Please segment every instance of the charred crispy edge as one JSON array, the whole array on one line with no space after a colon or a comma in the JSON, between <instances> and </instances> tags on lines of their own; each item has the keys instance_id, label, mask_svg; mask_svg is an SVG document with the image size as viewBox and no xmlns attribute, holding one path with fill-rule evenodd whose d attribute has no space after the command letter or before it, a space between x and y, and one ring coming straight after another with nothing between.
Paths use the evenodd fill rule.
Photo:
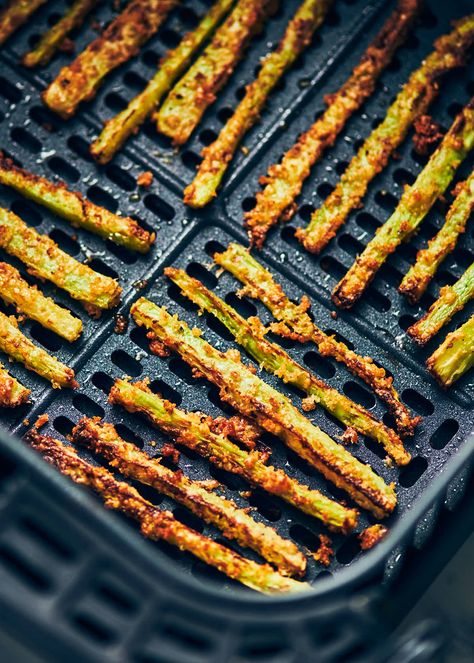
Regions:
<instances>
[{"instance_id":1,"label":"charred crispy edge","mask_svg":"<svg viewBox=\"0 0 474 663\"><path fill-rule=\"evenodd\" d=\"M344 224L350 212L359 206L370 182L386 165L392 153L405 138L412 123L420 115L426 112L429 106L439 93L439 80L455 68L464 64L466 53L474 41L474 13L457 22L452 32L439 38L435 43L435 49L423 62L420 68L414 71L387 112L384 121L371 133L352 160L334 190L321 206L315 210L307 227L298 229L297 236L306 249L313 253L319 253L336 234L340 226Z\"/></svg>"},{"instance_id":2,"label":"charred crispy edge","mask_svg":"<svg viewBox=\"0 0 474 663\"><path fill-rule=\"evenodd\" d=\"M31 51L25 54L22 59L22 64L27 67L43 66L47 64L54 54L61 46L66 37L72 30L81 26L86 16L101 0L76 0L66 13L41 39L37 46Z\"/></svg>"},{"instance_id":3,"label":"charred crispy edge","mask_svg":"<svg viewBox=\"0 0 474 663\"><path fill-rule=\"evenodd\" d=\"M282 470L265 464L265 458L255 451L249 452L243 450L235 444L225 435L214 433L214 421L208 416L198 413L187 413L150 391L146 382L130 383L124 380L117 379L110 392L109 401L114 404L120 405L130 412L137 412L146 416L149 421L172 437L179 443L195 451L223 470L240 475L252 484L288 502L300 510L320 520L332 531L348 534L358 525L358 512L340 504L317 491L309 488L290 477Z\"/></svg>"},{"instance_id":4,"label":"charred crispy edge","mask_svg":"<svg viewBox=\"0 0 474 663\"><path fill-rule=\"evenodd\" d=\"M255 80L247 86L245 96L237 107L233 115L221 130L219 136L213 143L202 150L203 159L193 181L184 191L184 202L194 208L204 207L212 200L240 142L245 134L257 121L264 105L273 88L309 44L315 31L321 24L333 0L304 0L290 21L283 36L276 49L267 55Z\"/></svg>"},{"instance_id":5,"label":"charred crispy edge","mask_svg":"<svg viewBox=\"0 0 474 663\"><path fill-rule=\"evenodd\" d=\"M198 124L206 108L215 101L216 95L228 80L237 64L242 58L251 39L271 12L275 5L275 0L239 0L231 13L216 32L211 42L196 61L172 89L159 111L153 118L156 122L158 131L170 137L175 145L180 145L186 142Z\"/></svg>"},{"instance_id":6,"label":"charred crispy edge","mask_svg":"<svg viewBox=\"0 0 474 663\"><path fill-rule=\"evenodd\" d=\"M28 402L31 391L23 386L17 379L10 375L0 362L0 407L16 407Z\"/></svg>"},{"instance_id":7,"label":"charred crispy edge","mask_svg":"<svg viewBox=\"0 0 474 663\"><path fill-rule=\"evenodd\" d=\"M418 251L415 263L406 274L399 287L399 292L407 296L411 303L416 303L422 296L440 265L449 253L453 251L456 245L459 235L465 231L466 225L474 208L474 170L467 180L457 185L455 189L456 197L449 210L444 224L440 231L428 243L428 248Z\"/></svg>"},{"instance_id":8,"label":"charred crispy edge","mask_svg":"<svg viewBox=\"0 0 474 663\"><path fill-rule=\"evenodd\" d=\"M472 263L459 280L452 286L446 286L440 290L440 296L432 305L428 311L422 318L407 329L407 333L420 345L424 345L435 336L444 325L448 323L457 312L461 310L464 306L474 295L474 263Z\"/></svg>"},{"instance_id":9,"label":"charred crispy edge","mask_svg":"<svg viewBox=\"0 0 474 663\"><path fill-rule=\"evenodd\" d=\"M28 339L18 328L16 318L10 318L0 312L0 350L4 352L13 359L25 365L25 367L50 381L53 387L57 388L64 387L74 388L78 386L74 375L74 371L60 362L54 357Z\"/></svg>"},{"instance_id":10,"label":"charred crispy edge","mask_svg":"<svg viewBox=\"0 0 474 663\"><path fill-rule=\"evenodd\" d=\"M123 512L138 522L142 533L145 537L156 540L164 540L182 550L187 550L209 565L213 566L230 577L256 590L268 593L276 593L309 589L308 584L284 577L267 564L259 564L243 557L222 545L206 537L176 520L170 512L161 510L143 498L137 490L123 481L119 481L106 469L93 465L79 457L74 449L49 436L40 434L32 428L24 437L27 443L41 454L45 460L76 483L91 488L103 498L105 507Z\"/></svg>"},{"instance_id":11,"label":"charred crispy edge","mask_svg":"<svg viewBox=\"0 0 474 663\"><path fill-rule=\"evenodd\" d=\"M155 238L155 233L151 233L142 228L134 219L114 214L108 210L92 203L83 197L81 193L69 190L64 183L56 184L42 177L14 165L12 161L0 153L0 183L11 187L23 195L46 207L75 226L81 227L115 243L124 246L129 249L144 253L148 252Z\"/></svg>"},{"instance_id":12,"label":"charred crispy edge","mask_svg":"<svg viewBox=\"0 0 474 663\"><path fill-rule=\"evenodd\" d=\"M349 78L338 91L326 98L328 109L308 130L301 135L279 163L271 165L266 176L261 176L260 181L264 189L256 193L256 207L245 214L245 222L252 245L261 249L270 228L280 220L287 220L293 213L294 201L301 191L304 182L310 173L312 167L321 156L324 150L331 146L349 118L373 92L377 78L390 61L395 51L405 39L420 9L421 0L399 0L398 5L369 46Z\"/></svg>"},{"instance_id":13,"label":"charred crispy edge","mask_svg":"<svg viewBox=\"0 0 474 663\"><path fill-rule=\"evenodd\" d=\"M217 0L195 30L186 34L176 48L167 52L164 58L160 61L158 70L146 87L141 93L131 100L127 107L106 123L99 137L91 144L90 151L95 160L102 164L108 163L131 135L139 130L144 121L154 110L162 98L189 64L190 60L230 10L234 0Z\"/></svg>"},{"instance_id":14,"label":"charred crispy edge","mask_svg":"<svg viewBox=\"0 0 474 663\"><path fill-rule=\"evenodd\" d=\"M91 42L81 54L69 65L62 68L58 75L42 94L43 101L52 110L65 119L73 116L80 102L92 100L103 78L114 69L135 55L143 43L153 35L179 0L132 0L115 20L110 23L101 35Z\"/></svg>"},{"instance_id":15,"label":"charred crispy edge","mask_svg":"<svg viewBox=\"0 0 474 663\"><path fill-rule=\"evenodd\" d=\"M396 496L392 486L387 486L382 478L375 474L369 466L363 464L300 413L289 400L255 375L242 363L238 351L222 353L200 338L198 330L193 331L182 321L168 313L165 308L157 306L145 298L141 298L131 307L131 313L137 323L148 327L165 347L178 353L194 370L216 384L220 389L220 397L245 415L250 415L266 430L278 436L299 455L318 469L331 481L348 492L358 504L370 510L378 517L383 517L392 511L396 504ZM255 394L249 388L244 389L238 384L242 379L243 374L248 388L253 383ZM286 410L283 416L281 409Z\"/></svg>"},{"instance_id":16,"label":"charred crispy edge","mask_svg":"<svg viewBox=\"0 0 474 663\"><path fill-rule=\"evenodd\" d=\"M82 418L72 431L73 441L84 445L105 457L111 466L119 471L125 476L139 481L150 486L183 504L191 511L208 523L212 524L219 528L227 538L236 540L239 544L253 549L278 568L281 574L302 577L306 568L306 559L293 542L280 537L274 529L256 521L244 510L239 508L234 502L211 492L187 477L179 470L174 472L121 438L113 425L102 422L98 418L92 419Z\"/></svg>"},{"instance_id":17,"label":"charred crispy edge","mask_svg":"<svg viewBox=\"0 0 474 663\"><path fill-rule=\"evenodd\" d=\"M286 383L290 383L316 399L316 402L347 426L373 439L382 445L390 457L399 465L406 465L411 459L400 438L394 431L378 420L365 409L317 378L296 362L279 346L268 341L264 337L266 330L258 318L246 320L201 283L181 270L169 267L164 272L181 290L182 294L199 307L215 316L230 332L241 346L256 360L259 365L280 378Z\"/></svg>"},{"instance_id":18,"label":"charred crispy edge","mask_svg":"<svg viewBox=\"0 0 474 663\"><path fill-rule=\"evenodd\" d=\"M279 283L275 281L271 273L253 257L242 245L231 243L224 252L214 254L213 258L216 263L228 271L244 285L244 292L253 298L261 301L281 324L272 326L273 331L281 335L285 335L301 342L314 341L323 356L330 356L342 363L355 375L362 379L388 407L395 419L399 433L403 436L412 436L417 425L421 422L421 417L414 417L402 402L393 384L393 379L387 376L384 368L376 365L371 357L361 357L333 336L326 334L313 323L307 313L310 303L307 298L303 298L300 304L296 305L289 300Z\"/></svg>"},{"instance_id":19,"label":"charred crispy edge","mask_svg":"<svg viewBox=\"0 0 474 663\"><path fill-rule=\"evenodd\" d=\"M83 326L81 320L73 316L70 311L58 305L50 298L45 297L36 286L31 286L21 276L17 269L6 263L0 261L0 297L8 304L14 305L19 313L37 321L43 326L71 342L77 339L82 332Z\"/></svg>"},{"instance_id":20,"label":"charred crispy edge","mask_svg":"<svg viewBox=\"0 0 474 663\"><path fill-rule=\"evenodd\" d=\"M426 363L428 370L439 383L442 386L446 388L452 385L456 381L468 370L474 365L474 315L466 323L456 330L447 335L446 339L428 359Z\"/></svg>"},{"instance_id":21,"label":"charred crispy edge","mask_svg":"<svg viewBox=\"0 0 474 663\"><path fill-rule=\"evenodd\" d=\"M25 23L28 19L46 0L22 0L21 2L17 0L11 0L0 12L0 45L2 45L19 27Z\"/></svg>"},{"instance_id":22,"label":"charred crispy edge","mask_svg":"<svg viewBox=\"0 0 474 663\"><path fill-rule=\"evenodd\" d=\"M100 309L109 309L114 307L119 303L122 290L116 280L96 272L86 265L81 263L62 251L52 239L45 235L40 234L26 224L12 212L0 207L0 246L8 253L16 257L24 263L32 275L48 280L69 293L71 297L82 302L87 311L96 316Z\"/></svg>"}]
</instances>

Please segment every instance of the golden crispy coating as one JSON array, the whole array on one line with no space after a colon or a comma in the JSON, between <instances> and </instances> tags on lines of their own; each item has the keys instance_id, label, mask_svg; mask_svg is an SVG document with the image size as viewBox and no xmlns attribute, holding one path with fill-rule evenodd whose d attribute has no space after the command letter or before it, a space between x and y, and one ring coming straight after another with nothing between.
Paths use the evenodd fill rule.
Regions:
<instances>
[{"instance_id":1,"label":"golden crispy coating","mask_svg":"<svg viewBox=\"0 0 474 663\"><path fill-rule=\"evenodd\" d=\"M40 6L44 4L46 0L10 0L0 12L0 46L22 25L26 22L29 18Z\"/></svg>"},{"instance_id":2,"label":"golden crispy coating","mask_svg":"<svg viewBox=\"0 0 474 663\"><path fill-rule=\"evenodd\" d=\"M0 407L16 407L28 402L31 391L23 386L18 380L11 376L0 362Z\"/></svg>"},{"instance_id":3,"label":"golden crispy coating","mask_svg":"<svg viewBox=\"0 0 474 663\"><path fill-rule=\"evenodd\" d=\"M429 358L426 363L428 369L435 379L444 387L449 387L474 365L474 314L468 321L452 333L448 334L445 340L433 354Z\"/></svg>"},{"instance_id":4,"label":"golden crispy coating","mask_svg":"<svg viewBox=\"0 0 474 663\"><path fill-rule=\"evenodd\" d=\"M368 527L361 532L358 536L360 542L360 546L362 550L366 550L370 549L380 542L388 533L388 528L381 524L375 524L375 525Z\"/></svg>"}]
</instances>

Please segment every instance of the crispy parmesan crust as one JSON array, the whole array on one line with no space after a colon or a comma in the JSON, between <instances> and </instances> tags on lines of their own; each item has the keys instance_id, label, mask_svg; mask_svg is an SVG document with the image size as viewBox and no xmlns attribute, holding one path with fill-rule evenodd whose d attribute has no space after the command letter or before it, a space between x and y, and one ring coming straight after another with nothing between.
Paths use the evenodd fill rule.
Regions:
<instances>
[{"instance_id":1,"label":"crispy parmesan crust","mask_svg":"<svg viewBox=\"0 0 474 663\"><path fill-rule=\"evenodd\" d=\"M256 194L256 207L245 214L245 222L252 245L261 249L269 229L280 220L288 220L295 212L295 202L312 167L321 156L324 150L332 145L350 117L373 92L377 79L390 61L395 51L406 37L419 11L421 0L399 0L397 7L369 46L349 78L337 92L327 96L325 100L327 107L324 113L296 142L284 155L280 163L272 165L269 169L267 175L260 178L260 182L265 188Z\"/></svg>"},{"instance_id":2,"label":"crispy parmesan crust","mask_svg":"<svg viewBox=\"0 0 474 663\"><path fill-rule=\"evenodd\" d=\"M440 124L433 120L433 118L427 114L418 117L414 122L414 129L413 142L415 150L418 154L423 156L430 154L432 150L439 142L443 136Z\"/></svg>"},{"instance_id":3,"label":"crispy parmesan crust","mask_svg":"<svg viewBox=\"0 0 474 663\"><path fill-rule=\"evenodd\" d=\"M339 307L350 308L361 296L387 258L392 253L415 232L438 197L444 193L453 179L456 170L474 146L474 97L455 119L450 129L446 134L441 143L417 178L413 185L405 190L393 214L378 231L335 288L332 295L333 302Z\"/></svg>"},{"instance_id":4,"label":"crispy parmesan crust","mask_svg":"<svg viewBox=\"0 0 474 663\"><path fill-rule=\"evenodd\" d=\"M321 24L333 0L304 0L287 26L284 36L274 51L267 55L255 80L247 86L245 96L237 107L233 115L221 130L217 139L202 151L203 160L193 181L184 191L184 202L194 208L201 208L211 202L240 142L245 134L257 121L270 93L280 79L309 44L315 31Z\"/></svg>"},{"instance_id":5,"label":"crispy parmesan crust","mask_svg":"<svg viewBox=\"0 0 474 663\"><path fill-rule=\"evenodd\" d=\"M426 363L428 370L439 383L442 387L449 387L474 365L474 315L466 323L456 330L448 335L445 340L433 354L429 358Z\"/></svg>"},{"instance_id":6,"label":"crispy parmesan crust","mask_svg":"<svg viewBox=\"0 0 474 663\"><path fill-rule=\"evenodd\" d=\"M198 124L206 109L215 101L217 93L226 83L237 64L242 58L251 39L276 5L275 0L239 0L232 12L223 24L219 27L212 40L203 53L175 86L168 96L159 112L155 116L158 131L170 137L175 145L180 145L186 142Z\"/></svg>"},{"instance_id":7,"label":"crispy parmesan crust","mask_svg":"<svg viewBox=\"0 0 474 663\"><path fill-rule=\"evenodd\" d=\"M457 22L452 32L439 38L435 43L435 49L412 74L388 110L384 121L371 133L350 163L334 190L319 209L315 210L306 229L299 229L297 233L298 238L307 250L313 253L319 253L336 234L340 226L344 224L350 212L360 206L369 185L373 178L385 168L391 156L404 139L415 119L426 112L430 104L438 94L440 80L454 69L464 64L467 52L474 41L474 13Z\"/></svg>"},{"instance_id":8,"label":"crispy parmesan crust","mask_svg":"<svg viewBox=\"0 0 474 663\"><path fill-rule=\"evenodd\" d=\"M231 243L226 250L213 256L216 263L227 270L244 285L240 293L261 301L279 322L270 326L275 333L302 342L313 341L318 347L319 352L324 356L329 356L346 365L349 370L369 385L380 399L385 402L396 421L399 433L404 437L413 435L415 428L422 419L419 417L413 417L407 407L402 403L393 383L393 379L387 375L383 367L379 366L369 357L361 357L333 336L325 333L314 324L308 314L310 300L304 296L299 304L295 304L288 299L281 286L274 279L271 273L252 257L242 245Z\"/></svg>"},{"instance_id":9,"label":"crispy parmesan crust","mask_svg":"<svg viewBox=\"0 0 474 663\"><path fill-rule=\"evenodd\" d=\"M239 555L228 548L202 535L178 521L170 512L159 509L141 496L137 490L125 482L119 481L106 469L93 465L79 457L74 449L49 436L42 435L32 428L25 436L25 441L42 455L44 459L77 484L89 487L102 497L105 507L122 512L138 522L143 536L155 540L163 540L181 550L185 550L234 579L255 590L271 594L309 589L309 585L280 575L268 564L258 564Z\"/></svg>"},{"instance_id":10,"label":"crispy parmesan crust","mask_svg":"<svg viewBox=\"0 0 474 663\"><path fill-rule=\"evenodd\" d=\"M0 362L0 407L16 407L28 402L31 391L25 387L15 378L11 376Z\"/></svg>"},{"instance_id":11,"label":"crispy parmesan crust","mask_svg":"<svg viewBox=\"0 0 474 663\"><path fill-rule=\"evenodd\" d=\"M178 0L132 0L123 11L105 30L101 35L88 45L84 51L70 65L63 67L57 77L42 94L43 101L52 110L65 119L74 115L80 102L87 101L93 98L104 77L117 67L137 54L141 46L156 32L171 10L178 4Z\"/></svg>"},{"instance_id":12,"label":"crispy parmesan crust","mask_svg":"<svg viewBox=\"0 0 474 663\"><path fill-rule=\"evenodd\" d=\"M146 381L133 384L119 378L112 387L109 398L110 402L124 407L130 412L138 412L146 416L151 423L171 436L176 442L189 448L206 458L221 469L241 476L251 483L274 495L278 496L302 511L322 521L330 530L348 533L356 527L358 520L358 511L341 505L317 491L311 489L288 476L284 471L265 464L267 456L257 450L245 451L231 441L219 422L216 431L216 421L201 413L185 412L150 391Z\"/></svg>"},{"instance_id":13,"label":"crispy parmesan crust","mask_svg":"<svg viewBox=\"0 0 474 663\"><path fill-rule=\"evenodd\" d=\"M375 525L368 527L361 532L358 536L360 542L360 546L362 550L367 550L372 548L380 542L388 533L388 528L381 524L375 524Z\"/></svg>"},{"instance_id":14,"label":"crispy parmesan crust","mask_svg":"<svg viewBox=\"0 0 474 663\"><path fill-rule=\"evenodd\" d=\"M0 46L22 25L26 22L29 18L46 0L10 0L6 6L0 12Z\"/></svg>"}]
</instances>

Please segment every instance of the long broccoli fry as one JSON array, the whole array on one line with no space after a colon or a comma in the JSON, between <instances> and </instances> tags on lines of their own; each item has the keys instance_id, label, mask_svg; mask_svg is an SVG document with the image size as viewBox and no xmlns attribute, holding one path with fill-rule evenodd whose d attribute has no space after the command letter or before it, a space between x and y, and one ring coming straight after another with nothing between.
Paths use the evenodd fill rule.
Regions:
<instances>
[{"instance_id":1,"label":"long broccoli fry","mask_svg":"<svg viewBox=\"0 0 474 663\"><path fill-rule=\"evenodd\" d=\"M10 0L0 12L0 45L2 45L20 26L24 24L37 9L47 1L45 0Z\"/></svg>"},{"instance_id":2,"label":"long broccoli fry","mask_svg":"<svg viewBox=\"0 0 474 663\"><path fill-rule=\"evenodd\" d=\"M284 155L280 163L270 166L266 176L260 177L260 182L265 188L256 194L256 206L245 214L245 222L252 244L261 249L269 229L281 219L288 220L294 213L296 206L295 202L312 167L321 157L325 149L332 145L352 114L360 108L364 102L373 92L377 79L392 58L395 51L405 39L420 9L421 0L399 0L397 6L369 46L348 79L339 90L325 98L327 108L321 117L306 131Z\"/></svg>"},{"instance_id":3,"label":"long broccoli fry","mask_svg":"<svg viewBox=\"0 0 474 663\"><path fill-rule=\"evenodd\" d=\"M410 460L411 456L405 449L401 440L395 432L377 419L364 408L316 377L295 361L278 345L267 341L264 337L266 330L258 317L246 320L231 307L210 291L199 281L187 275L185 271L167 267L164 272L181 290L183 294L200 308L212 314L228 329L245 351L255 359L259 366L306 393L308 397L308 410L320 405L348 427L375 440L383 445L389 456L399 465L406 465Z\"/></svg>"},{"instance_id":4,"label":"long broccoli fry","mask_svg":"<svg viewBox=\"0 0 474 663\"><path fill-rule=\"evenodd\" d=\"M217 93L226 83L236 65L243 56L250 40L275 5L275 0L239 0L232 12L216 32L212 40L203 53L173 88L159 111L155 116L158 130L172 139L175 144L180 145L186 142L197 125L208 106L214 102Z\"/></svg>"},{"instance_id":5,"label":"long broccoli fry","mask_svg":"<svg viewBox=\"0 0 474 663\"><path fill-rule=\"evenodd\" d=\"M198 453L223 470L240 475L253 485L257 486L269 493L277 496L304 512L322 521L330 530L348 533L356 527L358 519L358 511L343 506L319 492L301 484L282 470L265 464L266 458L258 451L245 451L221 431L216 431L211 418L201 413L183 411L151 391L145 382L131 383L125 380L117 379L110 392L109 402L123 406L130 412L138 412L146 416L152 424L170 435L179 443Z\"/></svg>"},{"instance_id":6,"label":"long broccoli fry","mask_svg":"<svg viewBox=\"0 0 474 663\"><path fill-rule=\"evenodd\" d=\"M282 39L275 50L266 57L256 79L247 86L246 93L232 116L221 130L217 139L202 151L203 160L193 181L184 191L184 202L194 208L201 208L208 204L216 194L217 189L238 146L244 135L257 121L270 93L280 79L309 44L315 31L321 24L333 0L304 0L289 23Z\"/></svg>"},{"instance_id":7,"label":"long broccoli fry","mask_svg":"<svg viewBox=\"0 0 474 663\"><path fill-rule=\"evenodd\" d=\"M11 376L0 362L0 407L16 407L28 402L31 391L25 387L15 378Z\"/></svg>"},{"instance_id":8,"label":"long broccoli fry","mask_svg":"<svg viewBox=\"0 0 474 663\"><path fill-rule=\"evenodd\" d=\"M17 311L31 319L38 321L41 325L71 342L77 339L82 332L82 321L74 316L66 309L58 305L50 298L45 297L36 286L30 286L21 276L17 269L4 262L0 262L0 297L4 302L16 306Z\"/></svg>"},{"instance_id":9,"label":"long broccoli fry","mask_svg":"<svg viewBox=\"0 0 474 663\"><path fill-rule=\"evenodd\" d=\"M116 280L98 273L76 260L60 249L53 240L29 227L17 216L4 208L0 208L0 247L23 262L27 266L29 273L39 278L48 280L69 293L72 298L80 300L91 314L97 315L100 309L110 309L118 304L122 290Z\"/></svg>"},{"instance_id":10,"label":"long broccoli fry","mask_svg":"<svg viewBox=\"0 0 474 663\"><path fill-rule=\"evenodd\" d=\"M474 208L474 170L466 181L456 186L456 197L448 212L444 225L434 238L428 242L428 247L418 252L415 263L406 274L399 287L399 291L407 296L412 303L417 302L425 291L439 266L449 253L453 251L456 245L459 235L464 232L468 221Z\"/></svg>"},{"instance_id":11,"label":"long broccoli fry","mask_svg":"<svg viewBox=\"0 0 474 663\"><path fill-rule=\"evenodd\" d=\"M468 321L459 328L448 335L445 340L431 356L426 363L427 367L430 372L442 386L449 387L474 365L474 315Z\"/></svg>"},{"instance_id":12,"label":"long broccoli fry","mask_svg":"<svg viewBox=\"0 0 474 663\"><path fill-rule=\"evenodd\" d=\"M252 418L264 429L278 436L296 453L322 472L327 479L348 492L359 505L370 510L378 517L384 517L393 510L396 504L396 496L392 486L386 485L382 478L375 474L370 467L357 460L342 446L333 441L329 436L313 424L293 406L290 400L262 380L240 361L240 354L233 349L223 354L201 338L199 330L192 330L175 316L170 315L164 307L159 307L143 297L131 306L132 315L137 324L147 327L155 337L154 349L158 352L165 347L176 352L199 374L204 376L219 387L221 398L243 414Z\"/></svg>"},{"instance_id":13,"label":"long broccoli fry","mask_svg":"<svg viewBox=\"0 0 474 663\"><path fill-rule=\"evenodd\" d=\"M58 75L42 94L43 101L52 110L65 119L73 116L80 102L89 100L93 98L104 77L117 67L136 55L141 47L158 29L172 9L178 4L179 0L131 0L122 13L109 24L102 34L88 45L72 64L62 68Z\"/></svg>"},{"instance_id":14,"label":"long broccoli fry","mask_svg":"<svg viewBox=\"0 0 474 663\"><path fill-rule=\"evenodd\" d=\"M99 137L91 144L90 151L93 157L101 164L108 163L131 135L136 132L146 119L154 110L173 84L189 65L193 56L206 41L220 22L230 10L234 0L217 0L195 30L186 34L176 48L168 52L159 64L157 72L142 92L129 102L127 107L106 123Z\"/></svg>"},{"instance_id":15,"label":"long broccoli fry","mask_svg":"<svg viewBox=\"0 0 474 663\"><path fill-rule=\"evenodd\" d=\"M44 459L76 483L87 486L103 497L105 507L123 512L138 522L142 533L145 537L156 540L163 540L183 550L190 552L204 562L215 567L228 576L255 590L271 594L309 589L309 585L280 575L269 564L258 564L239 555L228 548L206 537L178 521L169 511L162 510L143 498L137 490L123 481L119 481L106 469L93 465L79 457L74 449L51 437L42 435L32 428L25 436L25 441L43 455Z\"/></svg>"},{"instance_id":16,"label":"long broccoli fry","mask_svg":"<svg viewBox=\"0 0 474 663\"><path fill-rule=\"evenodd\" d=\"M74 371L50 355L44 350L31 341L19 330L17 322L15 318L7 316L0 312L0 350L6 354L12 359L25 365L26 368L49 380L54 388L68 387L73 388L77 387L77 383L74 378Z\"/></svg>"},{"instance_id":17,"label":"long broccoli fry","mask_svg":"<svg viewBox=\"0 0 474 663\"><path fill-rule=\"evenodd\" d=\"M441 289L439 298L433 304L425 315L419 320L407 329L407 333L420 345L424 345L436 335L442 327L450 321L455 314L463 308L468 301L474 297L474 263L472 263L459 280L452 286L446 286Z\"/></svg>"},{"instance_id":18,"label":"long broccoli fry","mask_svg":"<svg viewBox=\"0 0 474 663\"><path fill-rule=\"evenodd\" d=\"M303 576L306 568L306 559L293 542L281 538L274 529L256 521L244 510L237 507L234 502L218 495L185 476L181 471L174 472L121 438L113 425L90 419L83 418L71 433L73 441L84 445L105 457L113 468L118 470L125 476L151 486L159 492L172 498L186 507L206 522L222 530L226 537L236 540L242 546L252 548L268 561L272 563L285 575Z\"/></svg>"},{"instance_id":19,"label":"long broccoli fry","mask_svg":"<svg viewBox=\"0 0 474 663\"><path fill-rule=\"evenodd\" d=\"M338 229L346 220L351 211L359 207L370 183L375 176L384 169L390 157L405 138L414 120L426 112L430 104L438 93L440 79L456 68L463 64L467 53L474 41L474 13L457 22L452 32L439 38L435 43L435 49L412 74L388 110L385 119L369 136L350 163L336 187L321 207L314 212L307 227L298 229L297 236L308 251L318 254L336 233Z\"/></svg>"},{"instance_id":20,"label":"long broccoli fry","mask_svg":"<svg viewBox=\"0 0 474 663\"><path fill-rule=\"evenodd\" d=\"M415 232L438 197L443 194L451 182L458 167L474 146L474 97L456 118L437 149L412 186L406 189L392 215L380 229L335 288L332 297L334 303L343 308L350 308L360 297L388 256L396 250L398 246Z\"/></svg>"},{"instance_id":21,"label":"long broccoli fry","mask_svg":"<svg viewBox=\"0 0 474 663\"><path fill-rule=\"evenodd\" d=\"M59 216L67 220L75 227L81 227L103 238L141 253L148 252L155 238L155 234L145 230L132 218L117 215L100 206L94 204L83 197L81 193L69 190L62 182L57 184L14 165L11 160L0 155L0 183L13 188L21 194L46 207Z\"/></svg>"},{"instance_id":22,"label":"long broccoli fry","mask_svg":"<svg viewBox=\"0 0 474 663\"><path fill-rule=\"evenodd\" d=\"M314 324L307 312L310 306L309 300L305 295L299 304L295 304L287 297L282 288L274 279L271 273L251 255L242 245L231 243L226 250L213 256L216 263L228 271L243 284L240 294L249 296L262 302L270 311L279 323L271 325L271 329L276 333L301 342L314 342L322 356L330 356L347 366L350 371L370 386L381 400L386 403L395 420L400 434L404 436L411 436L421 418L412 416L408 408L402 403L393 383L393 379L389 377L381 366L377 366L370 357L364 357L351 350L342 342L337 340L334 336L327 334Z\"/></svg>"},{"instance_id":23,"label":"long broccoli fry","mask_svg":"<svg viewBox=\"0 0 474 663\"><path fill-rule=\"evenodd\" d=\"M43 66L47 64L55 53L61 46L69 34L72 30L81 26L86 16L101 0L75 0L62 19L61 19L44 35L34 49L24 55L22 59L22 64L27 67Z\"/></svg>"}]
</instances>

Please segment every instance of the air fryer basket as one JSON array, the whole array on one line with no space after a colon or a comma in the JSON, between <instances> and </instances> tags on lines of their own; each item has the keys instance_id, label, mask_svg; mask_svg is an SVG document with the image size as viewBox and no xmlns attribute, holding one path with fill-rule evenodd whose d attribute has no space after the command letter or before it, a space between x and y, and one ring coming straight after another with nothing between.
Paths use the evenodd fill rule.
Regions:
<instances>
[{"instance_id":1,"label":"air fryer basket","mask_svg":"<svg viewBox=\"0 0 474 663\"><path fill-rule=\"evenodd\" d=\"M356 537L334 537L335 559L326 571L309 556L308 577L314 588L310 596L270 599L246 591L184 553L142 540L128 521L106 512L97 500L62 478L7 432L0 434L0 588L0 603L7 627L27 623L30 642L48 641L48 655L60 659L65 651L76 660L191 661L280 661L347 660L357 654L369 661L366 646L375 638L373 598L380 590L396 592L409 548L426 549L429 539L435 538L442 509L454 509L468 483L472 443L474 385L469 374L446 394L425 374L424 361L436 343L417 350L404 333L411 320L428 307L440 286L454 281L473 260L471 227L463 236L417 308L407 304L395 289L418 249L443 221L443 208L435 207L416 238L391 257L355 310L332 317L329 291L400 197L404 183L411 182L423 164L407 138L398 155L372 184L363 209L353 214L338 236L318 258L305 253L294 239L294 230L326 196L362 139L381 118L400 85L432 47L435 37L449 29L449 21L473 9L460 0L444 3L432 0L415 30L384 73L374 95L349 122L340 139L313 170L300 196L301 206L292 222L273 231L261 256L293 299L308 293L317 324L349 340L358 351L376 358L392 373L404 401L424 419L409 447L414 460L402 470L386 467L379 447L364 439L353 452L389 480L397 480L399 507L389 522L392 534L375 549L361 554ZM217 279L210 267L212 251L232 240L246 241L241 219L258 187L258 180L323 107L323 97L343 81L394 4L381 1L339 0L311 46L275 92L261 122L245 139L249 154L238 154L219 198L206 210L196 214L181 203L181 188L191 179L202 147L214 138L253 74L260 57L275 43L297 2L286 2L258 38L188 144L178 153L148 124L107 167L97 167L88 155L88 145L104 121L123 106L152 75L158 58L193 24L209 3L187 0L136 58L109 76L94 101L82 108L75 119L64 123L42 106L38 94L70 57L60 54L46 69L34 74L18 66L18 60L64 5L56 0L40 9L32 22L10 40L0 56L0 138L2 148L29 170L59 177L100 205L134 216L157 232L157 242L148 256L139 257L66 224L7 189L0 191L1 201L42 232L50 234L63 249L106 274L119 277L124 288L123 314L137 296L146 295L204 329L206 338L221 349L233 345L225 331L209 317L199 317L162 275L164 265L184 267L245 314L270 318L261 305L234 297L239 284L227 274ZM149 353L144 334L131 323L124 335L115 334L113 314L92 322L78 305L46 284L43 289L84 319L85 336L72 347L34 323L26 323L27 334L75 368L80 387L75 393L52 391L43 381L15 365L14 372L33 392L34 404L1 416L9 431L20 436L39 413L47 412L50 420L44 431L62 437L82 415L99 415L119 425L119 433L155 454L164 438L141 419L107 405L107 393L114 376L150 376L154 388L179 405L217 415L228 412L210 383L192 378L186 365L175 356L163 362ZM246 485L234 476L210 468L206 461L183 449L179 465L194 478L218 478L235 501L255 507L256 517L311 551L318 546L319 524L292 508L255 490L248 501L238 493ZM285 343L293 357L388 422L383 406L341 365L319 356L314 347ZM473 63L445 82L431 113L445 128L474 91ZM275 465L287 466L293 475L338 497L339 493L276 440L267 438ZM213 537L217 533L168 499L144 490L155 502L172 509L178 518ZM310 416L330 434L340 435L339 426L319 409ZM138 190L135 179L142 170L152 170L155 180L149 191ZM94 36L92 26L76 35L77 52ZM104 4L96 10L99 22L110 20L110 9ZM266 374L265 378L299 403L299 397ZM452 322L451 329L473 312L469 307ZM460 169L460 179L472 168L472 159Z\"/></svg>"}]
</instances>

